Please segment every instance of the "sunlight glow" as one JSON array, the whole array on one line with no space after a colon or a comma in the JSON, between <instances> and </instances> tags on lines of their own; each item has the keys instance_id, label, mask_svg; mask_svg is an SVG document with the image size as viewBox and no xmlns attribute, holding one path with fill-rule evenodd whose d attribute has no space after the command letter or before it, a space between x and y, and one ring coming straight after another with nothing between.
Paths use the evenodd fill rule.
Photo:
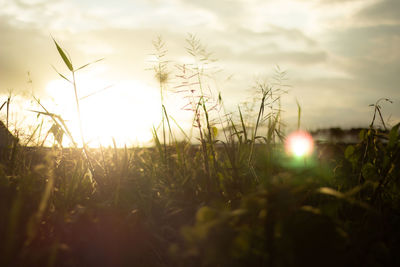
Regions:
<instances>
[{"instance_id":1,"label":"sunlight glow","mask_svg":"<svg viewBox=\"0 0 400 267\"><path fill-rule=\"evenodd\" d=\"M312 153L314 144L312 136L308 133L303 131L296 131L288 136L285 145L286 152L290 155L292 155L296 157L302 157L310 155Z\"/></svg>"},{"instance_id":2,"label":"sunlight glow","mask_svg":"<svg viewBox=\"0 0 400 267\"><path fill-rule=\"evenodd\" d=\"M78 82L82 122L85 138L85 142L91 147L95 147L112 145L112 137L116 140L118 146L131 145L145 145L152 140L152 135L151 130L153 126L158 124L161 119L160 104L158 90L135 80L122 81L115 84L111 84L110 88L102 90L111 83L87 77L82 77ZM72 85L61 79L50 81L45 89L51 98L50 110L57 114L60 114L66 122L76 142L80 143L80 134L73 89ZM70 143L66 135L62 144L68 146Z\"/></svg>"}]
</instances>

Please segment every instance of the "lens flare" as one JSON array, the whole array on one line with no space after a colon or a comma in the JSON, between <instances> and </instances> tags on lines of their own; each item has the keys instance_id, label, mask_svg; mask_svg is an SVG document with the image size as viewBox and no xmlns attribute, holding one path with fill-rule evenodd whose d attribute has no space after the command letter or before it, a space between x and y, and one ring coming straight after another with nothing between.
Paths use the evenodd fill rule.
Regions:
<instances>
[{"instance_id":1,"label":"lens flare","mask_svg":"<svg viewBox=\"0 0 400 267\"><path fill-rule=\"evenodd\" d=\"M288 136L285 143L285 148L287 153L296 157L302 157L310 155L312 153L314 145L312 136L308 133L303 131L296 131Z\"/></svg>"}]
</instances>

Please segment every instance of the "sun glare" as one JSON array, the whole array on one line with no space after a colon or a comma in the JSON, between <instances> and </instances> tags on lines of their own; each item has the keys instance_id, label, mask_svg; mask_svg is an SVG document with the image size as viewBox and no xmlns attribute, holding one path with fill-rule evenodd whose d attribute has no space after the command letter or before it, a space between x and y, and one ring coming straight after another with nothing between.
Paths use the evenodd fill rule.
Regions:
<instances>
[{"instance_id":1,"label":"sun glare","mask_svg":"<svg viewBox=\"0 0 400 267\"><path fill-rule=\"evenodd\" d=\"M314 144L312 136L308 133L303 131L296 131L288 136L285 145L286 152L290 155L292 155L296 157L302 157L310 155L312 153Z\"/></svg>"},{"instance_id":2,"label":"sun glare","mask_svg":"<svg viewBox=\"0 0 400 267\"><path fill-rule=\"evenodd\" d=\"M82 121L85 139L89 146L94 147L112 145L112 138L116 140L118 146L128 145L147 145L152 139L152 134L151 130L153 125L157 126L161 119L159 97L157 89L151 87L134 80L120 82L105 89L110 84L106 82L87 78L78 80L78 86L80 101ZM76 142L80 142L80 134L73 88L71 84L63 80L53 80L48 83L46 90L51 99L51 110L55 110L54 113L60 114L66 122ZM63 145L68 146L70 142L68 138L64 138Z\"/></svg>"}]
</instances>

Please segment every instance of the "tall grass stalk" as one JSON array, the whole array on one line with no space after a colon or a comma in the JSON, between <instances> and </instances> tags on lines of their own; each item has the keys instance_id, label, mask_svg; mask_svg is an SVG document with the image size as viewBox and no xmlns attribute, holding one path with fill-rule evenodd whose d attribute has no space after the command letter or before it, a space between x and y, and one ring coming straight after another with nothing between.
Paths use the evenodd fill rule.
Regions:
<instances>
[{"instance_id":1,"label":"tall grass stalk","mask_svg":"<svg viewBox=\"0 0 400 267\"><path fill-rule=\"evenodd\" d=\"M189 34L186 40L187 45L186 50L193 58L194 62L192 68L193 74L190 76L195 78L196 80L194 84L198 86L199 96L197 102L194 102L195 106L194 111L194 119L199 130L199 133L203 156L205 171L207 175L207 190L210 191L212 187L212 184L219 184L218 177L218 163L216 158L214 136L214 131L210 123L209 111L207 108L207 98L203 88L203 83L202 78L205 73L205 67L209 65L213 61L210 57L211 53L207 52L205 48L200 41L195 35ZM204 116L206 127L204 133L203 130L201 119L202 116ZM209 160L210 156L212 160L212 173L210 167Z\"/></svg>"},{"instance_id":2,"label":"tall grass stalk","mask_svg":"<svg viewBox=\"0 0 400 267\"><path fill-rule=\"evenodd\" d=\"M301 122L301 110L302 112L301 106L297 99L296 98L296 102L298 110L297 114L298 112L297 126L297 130L300 130Z\"/></svg>"},{"instance_id":3,"label":"tall grass stalk","mask_svg":"<svg viewBox=\"0 0 400 267\"><path fill-rule=\"evenodd\" d=\"M60 56L70 72L71 76L72 76L72 80L69 79L54 68L58 75L70 83L73 87L75 99L76 108L77 112L77 119L79 124L80 134L82 144L82 148L88 162L91 173L94 175L94 169L85 140L82 122L82 119L80 105L80 100L78 94L78 90L76 78L75 76L77 72L83 69L92 64L103 60L103 58L94 61L90 63L85 64L77 68L74 68L71 59L66 53L59 45L53 37L54 43Z\"/></svg>"},{"instance_id":4,"label":"tall grass stalk","mask_svg":"<svg viewBox=\"0 0 400 267\"><path fill-rule=\"evenodd\" d=\"M6 108L7 112L6 117L6 126L8 130L9 128L9 116L10 110L11 96L11 92L10 92L8 97L7 100Z\"/></svg>"},{"instance_id":5,"label":"tall grass stalk","mask_svg":"<svg viewBox=\"0 0 400 267\"><path fill-rule=\"evenodd\" d=\"M164 94L165 84L168 79L168 73L166 69L167 61L164 60L165 54L166 56L167 50L163 47L165 47L165 43L159 35L156 40L153 40L153 46L156 51L154 55L156 58L155 66L153 66L154 72L159 85L160 95L160 99L161 109L160 107L161 115L161 123L162 129L163 145L164 149L163 154L163 158L165 165L167 162L167 147L166 134L165 117Z\"/></svg>"},{"instance_id":6,"label":"tall grass stalk","mask_svg":"<svg viewBox=\"0 0 400 267\"><path fill-rule=\"evenodd\" d=\"M253 165L252 164L254 149L255 144L257 137L257 132L261 122L263 116L266 103L266 99L272 89L263 84L259 84L257 85L261 91L262 96L256 121L253 133L252 134L251 144L249 156L248 161L249 166Z\"/></svg>"}]
</instances>

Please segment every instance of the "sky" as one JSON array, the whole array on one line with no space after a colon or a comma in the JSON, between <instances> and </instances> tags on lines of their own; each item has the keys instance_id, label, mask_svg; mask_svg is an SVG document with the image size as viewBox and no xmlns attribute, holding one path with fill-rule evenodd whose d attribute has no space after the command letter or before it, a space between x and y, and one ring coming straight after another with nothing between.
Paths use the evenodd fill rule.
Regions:
<instances>
[{"instance_id":1,"label":"sky","mask_svg":"<svg viewBox=\"0 0 400 267\"><path fill-rule=\"evenodd\" d=\"M171 77L178 74L177 65L190 63L190 56L185 52L187 34L194 34L217 61L212 63L216 71L208 83L223 95L227 110L236 112L237 106L258 96L253 86L258 82L272 83L276 67L286 72L287 94L282 95L283 119L290 129L297 121L297 100L302 108L301 118L302 128L309 129L332 127L348 128L368 126L374 110L369 106L381 98L389 98L394 103L382 102L383 116L388 124L392 125L400 121L400 0L185 0L113 0L0 0L0 105L11 92L15 95L14 124L22 124L35 114L29 110L39 110L32 100L32 95L41 99L50 110L60 114L71 124L72 131L78 133L72 88L57 73L54 68L68 76L68 71L60 58L53 42L52 37L68 52L74 65L79 66L104 57L105 59L84 69L77 74L80 97L96 92L100 92L81 101L83 122L90 139L107 143L113 136L122 143L141 143L151 139L151 127L160 123L160 98L158 84L151 71L153 47L152 42L160 35L165 42ZM183 125L190 120L190 113L181 110L186 101L171 91L165 102L169 112ZM4 118L4 110L0 110L0 118ZM168 88L173 91L172 81Z\"/></svg>"}]
</instances>

